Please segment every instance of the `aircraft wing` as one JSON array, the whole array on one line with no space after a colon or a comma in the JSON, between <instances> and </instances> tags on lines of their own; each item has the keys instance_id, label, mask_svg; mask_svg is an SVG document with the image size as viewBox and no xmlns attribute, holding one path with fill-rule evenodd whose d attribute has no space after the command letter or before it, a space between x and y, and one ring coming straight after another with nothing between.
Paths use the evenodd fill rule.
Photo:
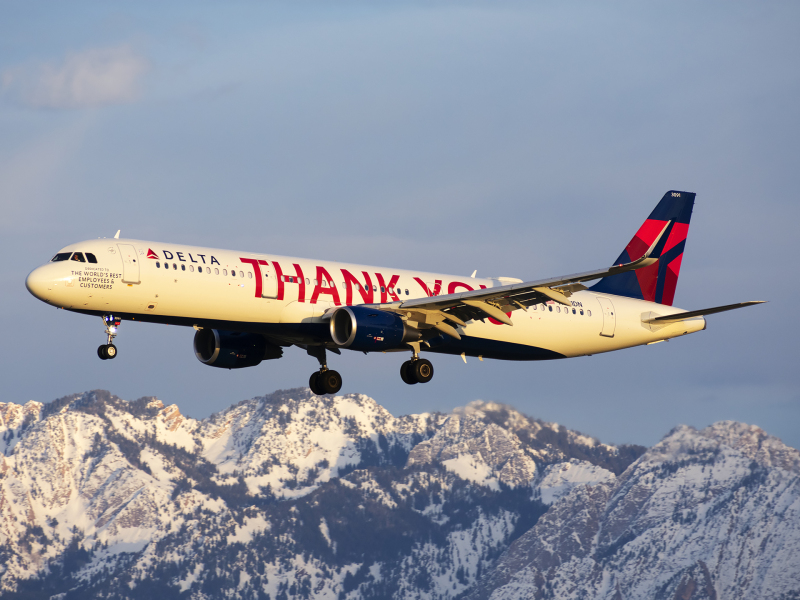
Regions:
<instances>
[{"instance_id":1,"label":"aircraft wing","mask_svg":"<svg viewBox=\"0 0 800 600\"><path fill-rule=\"evenodd\" d=\"M660 316L647 319L643 319L643 322L655 324L668 324L678 322L696 317L708 315L763 303L766 301L749 301L746 302L704 309L673 314L672 315Z\"/></svg>"},{"instance_id":2,"label":"aircraft wing","mask_svg":"<svg viewBox=\"0 0 800 600\"><path fill-rule=\"evenodd\" d=\"M405 314L411 320L423 326L432 327L456 339L461 339L454 327L445 321L462 326L470 319L482 320L489 317L508 325L513 325L506 313L519 309L527 310L527 307L550 300L570 306L569 296L576 291L587 289L580 282L594 280L645 267L654 264L659 258L650 256L669 226L668 221L661 232L645 253L638 259L626 264L614 265L608 268L581 273L452 294L421 298L381 305L382 309Z\"/></svg>"}]
</instances>

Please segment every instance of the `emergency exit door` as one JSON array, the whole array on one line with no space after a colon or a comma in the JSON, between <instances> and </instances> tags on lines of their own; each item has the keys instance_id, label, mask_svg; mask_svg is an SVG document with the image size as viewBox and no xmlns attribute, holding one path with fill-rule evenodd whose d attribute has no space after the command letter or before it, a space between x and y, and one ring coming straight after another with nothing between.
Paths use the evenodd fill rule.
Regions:
<instances>
[{"instance_id":1,"label":"emergency exit door","mask_svg":"<svg viewBox=\"0 0 800 600\"><path fill-rule=\"evenodd\" d=\"M259 265L262 279L262 298L275 299L278 295L278 280L276 274L276 272L269 263Z\"/></svg>"},{"instance_id":2,"label":"emergency exit door","mask_svg":"<svg viewBox=\"0 0 800 600\"><path fill-rule=\"evenodd\" d=\"M615 310L613 304L609 298L605 297L597 297L601 307L601 313L603 320L602 329L600 333L601 336L610 337L614 336L616 321Z\"/></svg>"},{"instance_id":3,"label":"emergency exit door","mask_svg":"<svg viewBox=\"0 0 800 600\"><path fill-rule=\"evenodd\" d=\"M127 283L136 284L140 283L140 273L139 258L133 245L127 244L118 244L118 246L122 260L123 266L123 273L122 282Z\"/></svg>"}]
</instances>

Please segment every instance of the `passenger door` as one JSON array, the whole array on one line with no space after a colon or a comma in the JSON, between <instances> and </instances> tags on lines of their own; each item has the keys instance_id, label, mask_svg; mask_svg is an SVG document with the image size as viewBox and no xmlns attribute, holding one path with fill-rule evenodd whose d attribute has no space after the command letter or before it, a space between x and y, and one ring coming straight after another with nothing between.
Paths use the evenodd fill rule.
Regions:
<instances>
[{"instance_id":1,"label":"passenger door","mask_svg":"<svg viewBox=\"0 0 800 600\"><path fill-rule=\"evenodd\" d=\"M598 296L597 298L600 304L603 321L602 329L600 335L607 337L614 337L615 326L616 322L615 311L613 304L610 299L606 297Z\"/></svg>"},{"instance_id":2,"label":"passenger door","mask_svg":"<svg viewBox=\"0 0 800 600\"><path fill-rule=\"evenodd\" d=\"M123 275L122 279L123 283L137 284L140 283L140 270L138 256L133 245L127 244L118 244L123 266Z\"/></svg>"}]
</instances>

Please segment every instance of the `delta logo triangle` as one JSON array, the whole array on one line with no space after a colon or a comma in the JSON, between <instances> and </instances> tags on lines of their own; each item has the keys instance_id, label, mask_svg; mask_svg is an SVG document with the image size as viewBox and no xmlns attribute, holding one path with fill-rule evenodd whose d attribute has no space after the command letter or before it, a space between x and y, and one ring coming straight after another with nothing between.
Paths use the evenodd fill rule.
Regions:
<instances>
[{"instance_id":1,"label":"delta logo triangle","mask_svg":"<svg viewBox=\"0 0 800 600\"><path fill-rule=\"evenodd\" d=\"M148 249L147 258L156 259L160 258L158 256L152 249Z\"/></svg>"}]
</instances>

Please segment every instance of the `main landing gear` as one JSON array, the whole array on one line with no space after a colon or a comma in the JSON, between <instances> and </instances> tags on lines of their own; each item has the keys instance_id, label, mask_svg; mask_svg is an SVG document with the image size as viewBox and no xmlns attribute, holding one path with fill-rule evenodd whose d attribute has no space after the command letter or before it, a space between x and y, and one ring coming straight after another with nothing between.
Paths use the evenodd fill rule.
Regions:
<instances>
[{"instance_id":1,"label":"main landing gear","mask_svg":"<svg viewBox=\"0 0 800 600\"><path fill-rule=\"evenodd\" d=\"M342 380L341 376L337 371L328 369L326 362L326 352L324 347L320 346L310 346L306 349L308 354L317 358L320 364L320 370L311 374L309 381L309 387L315 395L334 394L338 392L342 386Z\"/></svg>"},{"instance_id":2,"label":"main landing gear","mask_svg":"<svg viewBox=\"0 0 800 600\"><path fill-rule=\"evenodd\" d=\"M107 344L99 346L97 352L99 358L103 360L112 359L117 356L117 348L112 342L113 338L117 336L117 329L120 324L121 319L113 315L109 314L107 315L103 315L103 321L106 326Z\"/></svg>"},{"instance_id":3,"label":"main landing gear","mask_svg":"<svg viewBox=\"0 0 800 600\"><path fill-rule=\"evenodd\" d=\"M431 362L425 359L420 359L418 355L419 350L418 345L411 345L414 351L412 359L405 362L401 365L400 374L403 381L407 384L412 385L418 383L427 383L432 379L434 372Z\"/></svg>"}]
</instances>

